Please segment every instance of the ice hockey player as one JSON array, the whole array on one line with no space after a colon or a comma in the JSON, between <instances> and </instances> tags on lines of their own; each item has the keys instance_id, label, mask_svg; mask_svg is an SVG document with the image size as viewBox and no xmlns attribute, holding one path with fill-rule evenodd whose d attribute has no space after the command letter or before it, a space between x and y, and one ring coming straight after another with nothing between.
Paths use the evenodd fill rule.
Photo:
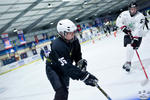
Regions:
<instances>
[{"instance_id":1,"label":"ice hockey player","mask_svg":"<svg viewBox=\"0 0 150 100\"><path fill-rule=\"evenodd\" d=\"M44 56L45 56L43 48L41 48L40 53L41 58L44 62Z\"/></svg>"},{"instance_id":2,"label":"ice hockey player","mask_svg":"<svg viewBox=\"0 0 150 100\"><path fill-rule=\"evenodd\" d=\"M48 46L43 46L45 47L41 48L40 53L41 59L44 61L49 55L50 51L51 50L46 47Z\"/></svg>"},{"instance_id":3,"label":"ice hockey player","mask_svg":"<svg viewBox=\"0 0 150 100\"><path fill-rule=\"evenodd\" d=\"M59 36L58 38L54 40L51 44L51 51L47 60L46 65L46 73L49 80L55 92L55 95L54 100L67 100L68 98L68 94L69 82L70 78L74 79L75 80L79 80L83 81L86 85L95 86L98 80L95 76L91 74L87 71L86 70L87 61L84 59L82 59L81 46L80 48L79 40L76 38L75 33L75 32L77 29L76 25L70 20L68 19L62 19L64 20L60 20L57 24L57 29ZM77 65L73 65L73 60L76 64Z\"/></svg>"},{"instance_id":4,"label":"ice hockey player","mask_svg":"<svg viewBox=\"0 0 150 100\"><path fill-rule=\"evenodd\" d=\"M126 56L126 61L124 65L123 64L123 69L124 69L128 72L130 72L131 64L132 59L134 55L134 50L139 48L142 41L142 37L144 36L143 26L144 28L145 19L144 15L138 11L137 10L137 4L135 2L131 2L129 5L129 9L127 11L123 11L118 17L116 21L116 25L125 33L124 38L124 47L128 48L127 49Z\"/></svg>"}]
</instances>

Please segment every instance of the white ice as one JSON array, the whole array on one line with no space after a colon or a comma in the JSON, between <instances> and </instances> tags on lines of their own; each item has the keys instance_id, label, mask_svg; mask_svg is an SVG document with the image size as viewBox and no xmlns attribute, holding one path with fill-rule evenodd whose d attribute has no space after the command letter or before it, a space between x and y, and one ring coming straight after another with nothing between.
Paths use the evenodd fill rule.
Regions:
<instances>
[{"instance_id":1,"label":"white ice","mask_svg":"<svg viewBox=\"0 0 150 100\"><path fill-rule=\"evenodd\" d=\"M111 100L135 100L135 98L139 98L139 91L143 91L144 90L148 92L150 91L150 82L143 86L141 84L146 78L138 59L136 53L135 53L132 64L133 65L130 73L125 72L122 68L122 66L124 63L126 59L126 50L123 46L123 33L118 33L116 38L112 35L107 38L104 38L100 40L96 40L95 43L90 42L82 45L82 50L83 58L87 59L88 63L88 71L96 76L99 80L98 84L99 84L102 89L113 99ZM53 100L54 94L54 92L51 85L48 80L45 71L45 64L41 60L23 67L0 76L0 100ZM68 100L107 100L107 98L95 87L86 86L82 81L71 80L70 85L69 92L69 96ZM150 78L150 32L147 32L147 35L143 39L141 46L138 50L140 56L147 73L149 78Z\"/></svg>"}]
</instances>

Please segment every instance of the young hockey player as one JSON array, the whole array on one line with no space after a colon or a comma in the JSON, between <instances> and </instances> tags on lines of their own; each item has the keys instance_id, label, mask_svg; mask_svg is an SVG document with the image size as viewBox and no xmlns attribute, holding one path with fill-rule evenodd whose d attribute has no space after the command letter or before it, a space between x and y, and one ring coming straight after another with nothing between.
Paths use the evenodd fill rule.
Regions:
<instances>
[{"instance_id":1,"label":"young hockey player","mask_svg":"<svg viewBox=\"0 0 150 100\"><path fill-rule=\"evenodd\" d=\"M142 41L142 39L144 32L143 34L143 29L145 22L145 18L143 14L138 11L137 10L137 4L133 2L129 5L129 10L125 11L122 12L118 17L116 21L116 25L125 33L124 38L124 47L128 48L127 49L127 50L126 59L127 57L125 64L123 65L123 69L124 69L128 72L130 72L131 65L131 61L134 55L134 50L139 48Z\"/></svg>"},{"instance_id":2,"label":"young hockey player","mask_svg":"<svg viewBox=\"0 0 150 100\"><path fill-rule=\"evenodd\" d=\"M66 100L68 99L69 79L70 78L83 81L86 85L95 86L98 80L98 79L87 71L86 72L86 67L87 63L85 59L82 59L81 49L79 41L75 36L75 32L77 29L76 25L70 20L68 19L62 19L64 20L60 20L57 25L57 29L59 36L57 39L52 42L51 47L51 51L48 58L47 57L46 68L46 73L49 80L55 92L55 95L54 100ZM75 64L77 65L73 65L73 62L77 63Z\"/></svg>"}]
</instances>

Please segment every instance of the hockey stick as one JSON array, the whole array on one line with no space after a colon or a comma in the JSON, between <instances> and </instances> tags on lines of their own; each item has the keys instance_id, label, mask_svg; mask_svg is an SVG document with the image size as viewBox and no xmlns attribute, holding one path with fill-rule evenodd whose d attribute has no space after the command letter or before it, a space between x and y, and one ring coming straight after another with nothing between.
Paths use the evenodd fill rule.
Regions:
<instances>
[{"instance_id":1,"label":"hockey stick","mask_svg":"<svg viewBox=\"0 0 150 100\"><path fill-rule=\"evenodd\" d=\"M108 100L112 100L104 90L96 83L95 82L96 87L103 93Z\"/></svg>"},{"instance_id":2,"label":"hockey stick","mask_svg":"<svg viewBox=\"0 0 150 100\"><path fill-rule=\"evenodd\" d=\"M148 80L149 80L146 72L141 60L139 55L137 51L138 50L135 50L139 60L143 70L145 75L147 79Z\"/></svg>"},{"instance_id":3,"label":"hockey stick","mask_svg":"<svg viewBox=\"0 0 150 100\"><path fill-rule=\"evenodd\" d=\"M137 49L135 49L137 55L141 65L145 75L147 80L145 81L148 81L148 79L149 81L148 76L144 67L141 60L139 55L137 51ZM129 34L133 40L133 36L132 33L129 33ZM144 81L144 83L145 83L145 82ZM147 83L148 82L146 82L146 83Z\"/></svg>"},{"instance_id":4,"label":"hockey stick","mask_svg":"<svg viewBox=\"0 0 150 100\"><path fill-rule=\"evenodd\" d=\"M145 79L141 84L142 86L146 85L149 81L149 79L145 69L143 65L139 55L137 51L138 50L135 50L139 60L143 70L146 77L146 81Z\"/></svg>"}]
</instances>

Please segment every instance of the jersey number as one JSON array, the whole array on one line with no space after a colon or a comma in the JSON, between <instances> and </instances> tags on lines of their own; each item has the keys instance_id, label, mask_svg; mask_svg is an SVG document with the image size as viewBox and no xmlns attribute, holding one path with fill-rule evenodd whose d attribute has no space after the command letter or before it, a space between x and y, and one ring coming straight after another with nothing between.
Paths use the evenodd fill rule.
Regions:
<instances>
[{"instance_id":1,"label":"jersey number","mask_svg":"<svg viewBox=\"0 0 150 100\"><path fill-rule=\"evenodd\" d=\"M140 23L143 23L145 20L146 19L142 19L141 18Z\"/></svg>"},{"instance_id":2,"label":"jersey number","mask_svg":"<svg viewBox=\"0 0 150 100\"><path fill-rule=\"evenodd\" d=\"M58 60L61 64L61 66L65 66L63 65L68 63L67 62L64 58L64 57L60 58Z\"/></svg>"}]
</instances>

